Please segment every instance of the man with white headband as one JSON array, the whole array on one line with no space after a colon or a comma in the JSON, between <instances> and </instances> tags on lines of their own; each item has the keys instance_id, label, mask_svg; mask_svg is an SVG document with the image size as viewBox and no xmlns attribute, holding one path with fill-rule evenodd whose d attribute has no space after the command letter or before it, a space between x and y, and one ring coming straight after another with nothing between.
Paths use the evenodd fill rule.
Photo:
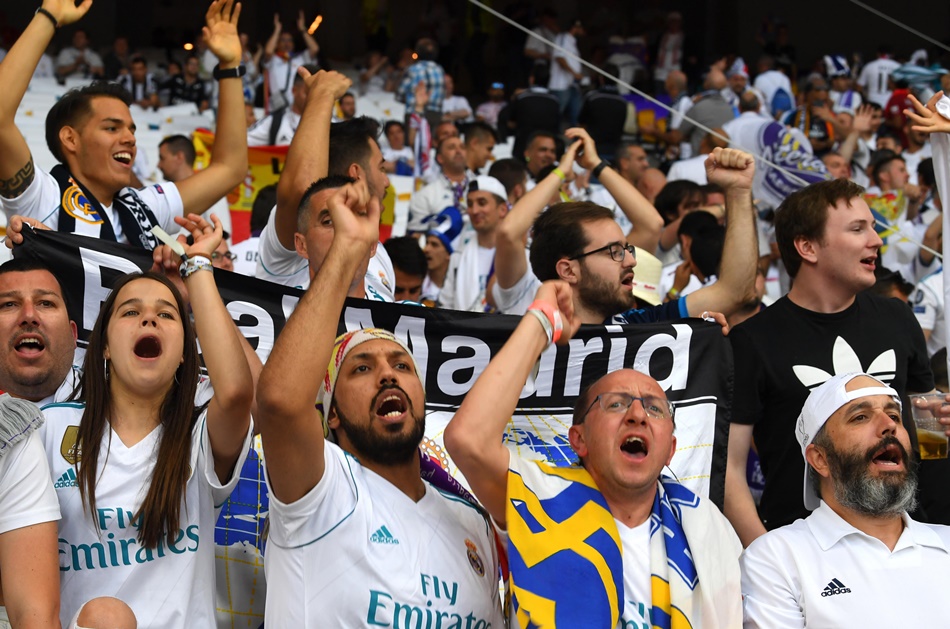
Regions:
<instances>
[{"instance_id":1,"label":"man with white headband","mask_svg":"<svg viewBox=\"0 0 950 629\"><path fill-rule=\"evenodd\" d=\"M795 434L806 462L803 500L811 515L761 536L748 547L741 559L745 627L776 629L796 627L937 626L945 615L944 596L950 581L950 527L916 522L907 513L916 506L916 463L911 453L910 438L902 423L900 398L895 390L865 373L851 373L834 376L809 394L796 424Z\"/></svg>"},{"instance_id":2,"label":"man with white headband","mask_svg":"<svg viewBox=\"0 0 950 629\"><path fill-rule=\"evenodd\" d=\"M419 451L425 424L425 391L414 358L407 347L386 330L358 330L334 339L348 287L379 238L379 201L361 180L341 187L326 201L334 235L325 260L276 341L259 382L257 424L261 430L270 500L269 536L264 568L268 582L265 621L267 627L504 627L498 582L498 558L490 521L466 491Z\"/></svg>"}]
</instances>

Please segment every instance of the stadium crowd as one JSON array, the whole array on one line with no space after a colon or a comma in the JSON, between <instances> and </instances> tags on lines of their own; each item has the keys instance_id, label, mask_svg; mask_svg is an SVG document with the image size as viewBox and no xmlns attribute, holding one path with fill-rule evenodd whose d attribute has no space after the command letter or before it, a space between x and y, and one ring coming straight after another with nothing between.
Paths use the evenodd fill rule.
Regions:
<instances>
[{"instance_id":1,"label":"stadium crowd","mask_svg":"<svg viewBox=\"0 0 950 629\"><path fill-rule=\"evenodd\" d=\"M652 36L590 42L582 20L512 10L537 36L520 37L504 76L489 76L474 44L462 59L434 2L413 45L391 55L379 44L354 64L332 71L303 12L256 45L239 30L240 2L212 0L190 55L157 62L121 36L100 56L80 25L94 0L45 0L0 61L0 195L12 257L0 271L0 627L124 629L138 627L785 627L942 626L942 595L950 578L949 396L927 398L938 427L926 434L914 427L915 394L947 392L941 199L950 179L950 75L922 51L879 50L873 60L835 50L806 66L781 23L763 36L754 69L734 53L699 63L683 33L683 15L672 11ZM640 326L666 331L712 328L733 357L719 413L728 434L715 445L724 475L721 501L664 472L689 438L667 380L652 378L650 361L614 362L606 376L577 382L576 400L561 439L576 455L575 465L557 466L510 447L509 422L536 384L538 363L594 328L625 335ZM461 404L439 438L463 482L419 447L428 439L425 349L397 330L338 324L352 299L475 314L472 325L506 314L513 323L505 344L475 368ZM30 254L31 239L45 229L106 241L115 260L145 250L152 269L110 278L94 305L70 303L63 268ZM263 572L249 592L222 574L216 530L230 526L221 513L250 466L260 468ZM240 274L299 291L269 352L249 343L218 285ZM135 133L174 111L214 123L213 146L201 165L192 132L162 136L152 170ZM257 187L246 238L229 194L246 183L254 151L280 156L279 178ZM51 81L65 87L49 102L42 133L56 164L45 168L24 114L24 97ZM72 42L52 57L49 45L59 27L69 29ZM464 65L472 90L460 95L452 74ZM656 108L638 95L644 89L665 105ZM241 598L260 601L243 616Z\"/></svg>"}]
</instances>

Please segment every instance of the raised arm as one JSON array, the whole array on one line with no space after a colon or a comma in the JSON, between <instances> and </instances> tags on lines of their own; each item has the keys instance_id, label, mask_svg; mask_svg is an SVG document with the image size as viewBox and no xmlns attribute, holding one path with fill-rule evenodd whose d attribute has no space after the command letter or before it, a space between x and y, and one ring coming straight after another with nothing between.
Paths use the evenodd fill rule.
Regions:
<instances>
[{"instance_id":1,"label":"raised arm","mask_svg":"<svg viewBox=\"0 0 950 629\"><path fill-rule=\"evenodd\" d=\"M297 25L304 41L306 47L312 60L316 61L319 50L319 46L316 40L309 32L305 19L304 11L300 9L298 16Z\"/></svg>"},{"instance_id":2,"label":"raised arm","mask_svg":"<svg viewBox=\"0 0 950 629\"><path fill-rule=\"evenodd\" d=\"M243 86L241 77L232 77L219 80L219 104L214 145L212 151L211 163L204 169L177 184L182 199L185 215L191 213L202 214L216 202L225 196L243 180L247 172L247 130L243 97ZM213 0L206 14L206 25L203 29L204 37L210 49L218 58L220 71L229 70L239 67L243 55L237 27L242 5L231 0Z\"/></svg>"},{"instance_id":3,"label":"raised arm","mask_svg":"<svg viewBox=\"0 0 950 629\"><path fill-rule=\"evenodd\" d=\"M289 147L283 171L278 184L275 226L279 242L288 250L294 250L294 235L296 231L298 206L303 194L312 183L327 176L329 159L329 134L334 103L350 88L351 80L337 72L320 71L312 75L302 66L297 72L303 77L308 89L307 100L300 122Z\"/></svg>"},{"instance_id":4,"label":"raised arm","mask_svg":"<svg viewBox=\"0 0 950 629\"><path fill-rule=\"evenodd\" d=\"M92 0L85 0L78 6L68 0L45 0L41 7L53 17L38 13L33 17L22 34L13 45L0 65L0 84L3 88L0 92L0 196L11 199L20 196L34 179L34 166L30 150L21 132L15 125L16 111L26 91L34 71L55 32L54 19L59 26L75 23L88 11L92 4Z\"/></svg>"},{"instance_id":5,"label":"raised arm","mask_svg":"<svg viewBox=\"0 0 950 629\"><path fill-rule=\"evenodd\" d=\"M604 167L598 178L617 203L621 210L633 226L627 237L628 242L649 252L655 252L664 224L663 219L653 205L627 180L611 167ZM580 137L583 143L583 151L577 156L580 166L591 171L603 162L597 153L595 143L586 130L579 128L565 130L565 135L570 138Z\"/></svg>"},{"instance_id":6,"label":"raised arm","mask_svg":"<svg viewBox=\"0 0 950 629\"><path fill-rule=\"evenodd\" d=\"M510 452L502 442L502 437L518 401L523 387L542 351L547 347L548 337L545 328L535 314L529 309L506 343L481 374L444 432L444 443L453 460L468 481L475 495L500 526L506 526L505 509ZM550 310L559 312L564 328L559 343L567 343L581 324L574 316L571 287L566 283L559 281L544 282L538 291L535 303L544 302Z\"/></svg>"},{"instance_id":7,"label":"raised arm","mask_svg":"<svg viewBox=\"0 0 950 629\"><path fill-rule=\"evenodd\" d=\"M337 325L349 287L356 272L378 242L380 210L378 200L370 197L364 179L336 190L327 203L334 230L333 240L325 261L280 334L260 376L257 395L258 411L256 417L262 438L271 486L278 499L285 503L294 502L311 490L321 479L325 469L323 427L314 403L331 356Z\"/></svg>"},{"instance_id":8,"label":"raised arm","mask_svg":"<svg viewBox=\"0 0 950 629\"><path fill-rule=\"evenodd\" d=\"M210 268L206 271L195 271L183 280L194 318L195 329L202 349L202 356L215 391L209 405L207 423L217 477L224 483L232 474L234 465L242 451L250 419L250 411L254 395L252 375L232 319L223 303ZM186 218L176 217L175 221L194 238L194 245L186 245L184 234L178 237L189 258L204 258L209 264L213 253L223 238L223 228L217 216L212 215L213 226L199 215L191 214ZM167 246L162 246L153 255L153 261L161 262L167 274L176 273L180 261Z\"/></svg>"},{"instance_id":9,"label":"raised arm","mask_svg":"<svg viewBox=\"0 0 950 629\"><path fill-rule=\"evenodd\" d=\"M754 287L758 257L757 237L753 212L751 192L755 166L752 156L739 150L716 148L706 160L706 170L709 183L719 184L725 191L726 201L726 231L718 281L710 286L706 286L687 296L686 303L690 316L696 316L703 311L719 311L729 318L741 305L755 298Z\"/></svg>"},{"instance_id":10,"label":"raised arm","mask_svg":"<svg viewBox=\"0 0 950 629\"><path fill-rule=\"evenodd\" d=\"M275 53L276 49L282 29L279 13L274 13L274 29L271 35L266 42L263 51L263 59L264 63L267 63Z\"/></svg>"},{"instance_id":11,"label":"raised arm","mask_svg":"<svg viewBox=\"0 0 950 629\"><path fill-rule=\"evenodd\" d=\"M537 217L543 212L549 201L558 190L564 179L563 173L571 170L581 142L574 142L568 146L560 160L558 168L559 172L552 172L521 198L512 208L500 224L496 232L495 277L498 286L503 289L511 288L529 271L525 253L527 235Z\"/></svg>"}]
</instances>

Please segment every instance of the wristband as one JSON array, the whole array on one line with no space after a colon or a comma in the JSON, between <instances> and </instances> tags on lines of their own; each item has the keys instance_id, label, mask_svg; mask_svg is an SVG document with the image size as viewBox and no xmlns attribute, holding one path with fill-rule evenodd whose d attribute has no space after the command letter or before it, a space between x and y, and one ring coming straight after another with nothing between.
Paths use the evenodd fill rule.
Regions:
<instances>
[{"instance_id":1,"label":"wristband","mask_svg":"<svg viewBox=\"0 0 950 629\"><path fill-rule=\"evenodd\" d=\"M179 268L180 274L183 279L187 278L199 271L213 271L213 266L210 260L202 254L203 255L193 255L183 262L181 264Z\"/></svg>"},{"instance_id":2,"label":"wristband","mask_svg":"<svg viewBox=\"0 0 950 629\"><path fill-rule=\"evenodd\" d=\"M540 323L547 338L546 347L551 345L553 341L553 328L550 322L545 315L540 310L530 309L526 311L534 316Z\"/></svg>"},{"instance_id":3,"label":"wristband","mask_svg":"<svg viewBox=\"0 0 950 629\"><path fill-rule=\"evenodd\" d=\"M242 64L236 67L227 69L221 69L219 64L214 67L212 74L214 79L218 81L229 78L242 78L246 73L246 67Z\"/></svg>"},{"instance_id":4,"label":"wristband","mask_svg":"<svg viewBox=\"0 0 950 629\"><path fill-rule=\"evenodd\" d=\"M561 171L559 167L555 167L551 172L559 177L561 181L563 181L567 178L563 171Z\"/></svg>"},{"instance_id":5,"label":"wristband","mask_svg":"<svg viewBox=\"0 0 950 629\"><path fill-rule=\"evenodd\" d=\"M594 178L599 178L603 170L608 167L612 166L609 161L603 160L590 172Z\"/></svg>"},{"instance_id":6,"label":"wristband","mask_svg":"<svg viewBox=\"0 0 950 629\"><path fill-rule=\"evenodd\" d=\"M560 312L555 308L546 302L536 300L529 306L528 311L539 311L547 320L552 330L549 336L550 342L555 343L559 340L563 329L563 324Z\"/></svg>"},{"instance_id":7,"label":"wristband","mask_svg":"<svg viewBox=\"0 0 950 629\"><path fill-rule=\"evenodd\" d=\"M677 299L680 293L681 292L674 287L668 291L668 296L672 299Z\"/></svg>"},{"instance_id":8,"label":"wristband","mask_svg":"<svg viewBox=\"0 0 950 629\"><path fill-rule=\"evenodd\" d=\"M40 6L35 12L34 16L35 15L41 14L47 17L52 23L55 29L59 26L58 22L51 12Z\"/></svg>"}]
</instances>

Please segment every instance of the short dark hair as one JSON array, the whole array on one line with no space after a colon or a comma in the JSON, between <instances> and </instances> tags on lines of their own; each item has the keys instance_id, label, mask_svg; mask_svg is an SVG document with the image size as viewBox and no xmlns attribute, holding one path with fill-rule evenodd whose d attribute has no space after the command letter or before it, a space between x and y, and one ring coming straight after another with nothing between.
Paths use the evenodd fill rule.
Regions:
<instances>
[{"instance_id":1,"label":"short dark hair","mask_svg":"<svg viewBox=\"0 0 950 629\"><path fill-rule=\"evenodd\" d=\"M434 61L438 58L439 52L438 44L433 40L426 37L418 40L416 44L415 51L419 60L426 61Z\"/></svg>"},{"instance_id":2,"label":"short dark hair","mask_svg":"<svg viewBox=\"0 0 950 629\"><path fill-rule=\"evenodd\" d=\"M464 134L464 141L465 145L469 144L471 140L477 139L481 141L484 141L490 138L497 142L498 138L497 133L494 128L487 123L482 121L475 121L466 126Z\"/></svg>"},{"instance_id":3,"label":"short dark hair","mask_svg":"<svg viewBox=\"0 0 950 629\"><path fill-rule=\"evenodd\" d=\"M693 196L702 194L699 184L689 180L676 180L667 183L659 192L654 202L654 206L663 218L666 225L671 224L679 215L679 206L685 201Z\"/></svg>"},{"instance_id":4,"label":"short dark hair","mask_svg":"<svg viewBox=\"0 0 950 629\"><path fill-rule=\"evenodd\" d=\"M417 238L409 236L386 239L383 245L395 268L409 275L424 278L428 273L426 257L420 246Z\"/></svg>"},{"instance_id":5,"label":"short dark hair","mask_svg":"<svg viewBox=\"0 0 950 629\"><path fill-rule=\"evenodd\" d=\"M344 98L350 97L355 99L355 95L351 92L347 91L349 92L344 93L340 98L341 102Z\"/></svg>"},{"instance_id":6,"label":"short dark hair","mask_svg":"<svg viewBox=\"0 0 950 629\"><path fill-rule=\"evenodd\" d=\"M28 257L19 257L8 260L0 265L0 276L9 273L19 272L20 273L34 271L45 271L51 274L56 281L68 312L69 308L69 302L66 293L62 290L63 282L56 270L39 259Z\"/></svg>"},{"instance_id":7,"label":"short dark hair","mask_svg":"<svg viewBox=\"0 0 950 629\"><path fill-rule=\"evenodd\" d=\"M159 144L159 148L166 145L172 154L183 153L185 160L188 165L193 167L196 159L196 153L193 141L187 136L180 134L165 137Z\"/></svg>"},{"instance_id":8,"label":"short dark hair","mask_svg":"<svg viewBox=\"0 0 950 629\"><path fill-rule=\"evenodd\" d=\"M369 161L372 150L369 142L375 142L379 134L379 124L375 119L365 116L359 116L348 120L332 124L330 129L328 171L328 175L346 175L350 165L357 163L365 170L369 170Z\"/></svg>"},{"instance_id":9,"label":"short dark hair","mask_svg":"<svg viewBox=\"0 0 950 629\"><path fill-rule=\"evenodd\" d=\"M739 99L738 109L740 113L752 111L754 112L760 110L760 103L758 98L754 92L749 91L742 94Z\"/></svg>"},{"instance_id":10,"label":"short dark hair","mask_svg":"<svg viewBox=\"0 0 950 629\"><path fill-rule=\"evenodd\" d=\"M269 216L277 201L277 184L275 183L264 187L258 191L252 206L250 221L250 228L252 232L262 231L266 226Z\"/></svg>"},{"instance_id":11,"label":"short dark hair","mask_svg":"<svg viewBox=\"0 0 950 629\"><path fill-rule=\"evenodd\" d=\"M918 182L923 185L933 188L936 186L934 167L932 158L929 157L922 160L919 164L917 169L918 177Z\"/></svg>"},{"instance_id":12,"label":"short dark hair","mask_svg":"<svg viewBox=\"0 0 950 629\"><path fill-rule=\"evenodd\" d=\"M497 179L503 184L507 192L510 194L516 185L525 183L527 176L527 169L523 162L512 158L503 158L495 161L489 169L488 174Z\"/></svg>"},{"instance_id":13,"label":"short dark hair","mask_svg":"<svg viewBox=\"0 0 950 629\"><path fill-rule=\"evenodd\" d=\"M301 233L305 232L311 219L309 206L311 198L317 193L329 189L339 188L351 183L355 183L356 180L348 176L342 175L329 175L311 184L302 195L297 214L297 230Z\"/></svg>"},{"instance_id":14,"label":"short dark hair","mask_svg":"<svg viewBox=\"0 0 950 629\"><path fill-rule=\"evenodd\" d=\"M687 235L691 237L689 256L693 263L705 277L718 274L724 245L725 229L711 213L705 211L697 210L684 216L677 231L678 236Z\"/></svg>"},{"instance_id":15,"label":"short dark hair","mask_svg":"<svg viewBox=\"0 0 950 629\"><path fill-rule=\"evenodd\" d=\"M390 120L385 123L383 130L383 135L388 137L388 134L391 128L398 127L402 129L405 134L405 125L401 121L395 120Z\"/></svg>"},{"instance_id":16,"label":"short dark hair","mask_svg":"<svg viewBox=\"0 0 950 629\"><path fill-rule=\"evenodd\" d=\"M899 160L903 162L904 158L899 154L887 149L883 149L873 153L871 158L870 175L874 184L879 185L879 177L882 171L886 169L893 161ZM879 136L882 137L894 137L892 136Z\"/></svg>"},{"instance_id":17,"label":"short dark hair","mask_svg":"<svg viewBox=\"0 0 950 629\"><path fill-rule=\"evenodd\" d=\"M846 201L850 205L852 200L862 196L866 189L845 178L814 183L788 196L775 213L775 233L777 243L782 260L790 277L795 277L800 269L802 260L795 246L795 239L802 238L818 241L823 239L829 209L835 206L841 201Z\"/></svg>"},{"instance_id":18,"label":"short dark hair","mask_svg":"<svg viewBox=\"0 0 950 629\"><path fill-rule=\"evenodd\" d=\"M534 85L544 87L546 88L550 80L550 72L548 64L535 64L532 70L531 75Z\"/></svg>"},{"instance_id":19,"label":"short dark hair","mask_svg":"<svg viewBox=\"0 0 950 629\"><path fill-rule=\"evenodd\" d=\"M530 146L537 138L549 138L553 140L557 143L557 136L553 133L546 130L540 129L532 132L528 137L525 144L526 148Z\"/></svg>"},{"instance_id":20,"label":"short dark hair","mask_svg":"<svg viewBox=\"0 0 950 629\"><path fill-rule=\"evenodd\" d=\"M560 259L578 254L589 244L584 228L584 224L600 220L615 220L613 211L594 203L584 201L559 203L551 206L535 220L533 227L533 237L529 258L533 271L540 281L558 279L556 265Z\"/></svg>"},{"instance_id":21,"label":"short dark hair","mask_svg":"<svg viewBox=\"0 0 950 629\"><path fill-rule=\"evenodd\" d=\"M88 85L70 90L58 101L53 105L46 117L45 132L47 145L50 151L59 162L66 163L59 137L60 130L65 126L78 127L92 114L91 103L93 99L100 97L114 98L121 101L128 107L132 102L131 94L123 87L115 83L104 81L96 81Z\"/></svg>"}]
</instances>

